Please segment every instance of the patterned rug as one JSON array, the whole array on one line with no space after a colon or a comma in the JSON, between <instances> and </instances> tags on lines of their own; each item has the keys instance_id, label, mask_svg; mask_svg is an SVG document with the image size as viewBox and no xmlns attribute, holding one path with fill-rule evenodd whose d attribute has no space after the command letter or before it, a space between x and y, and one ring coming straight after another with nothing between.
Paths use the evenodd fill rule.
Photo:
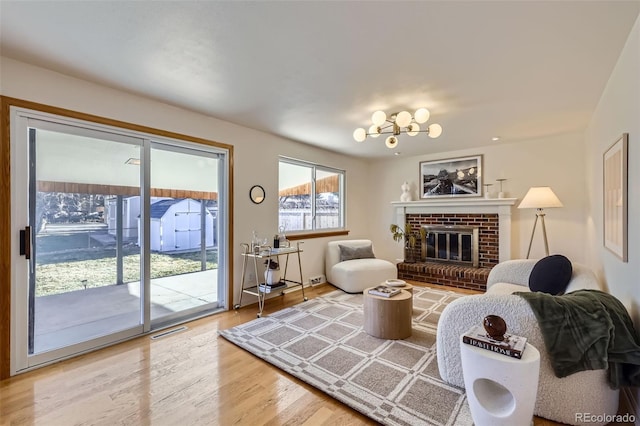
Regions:
<instances>
[{"instance_id":1,"label":"patterned rug","mask_svg":"<svg viewBox=\"0 0 640 426\"><path fill-rule=\"evenodd\" d=\"M464 390L445 383L439 377L435 349L437 320L446 304L461 296L453 292L419 287L414 287L413 329L411 338L403 340L387 340L371 337L363 331L362 295L347 294L339 290L227 330L219 331L221 335L233 343L320 390L378 422L388 425L473 425Z\"/></svg>"}]
</instances>

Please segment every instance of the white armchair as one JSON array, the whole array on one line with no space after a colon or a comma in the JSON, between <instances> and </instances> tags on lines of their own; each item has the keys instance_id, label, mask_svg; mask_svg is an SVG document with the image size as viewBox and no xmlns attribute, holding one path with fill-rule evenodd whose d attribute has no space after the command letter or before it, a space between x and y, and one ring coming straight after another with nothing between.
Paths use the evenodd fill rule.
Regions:
<instances>
[{"instance_id":1,"label":"white armchair","mask_svg":"<svg viewBox=\"0 0 640 426\"><path fill-rule=\"evenodd\" d=\"M538 416L559 422L575 425L583 424L576 413L594 413L612 415L617 413L619 398L619 390L611 389L608 383L606 370L583 371L563 378L556 377L551 364L537 320L527 301L511 293L518 291L529 291L528 278L537 260L511 260L496 265L489 274L486 294L462 297L449 304L442 312L437 329L437 356L440 375L443 380L456 386L464 387L464 383L459 344L460 336L473 326L481 324L484 317L489 314L500 315L507 324L510 333L527 337L528 341L540 351L540 372L537 397L534 413ZM582 265L572 263L573 275L565 292L581 289L599 289L597 278L590 269Z\"/></svg>"},{"instance_id":2,"label":"white armchair","mask_svg":"<svg viewBox=\"0 0 640 426\"><path fill-rule=\"evenodd\" d=\"M350 240L332 241L328 243L326 251L325 264L325 272L328 282L348 293L360 293L365 289L379 284L388 279L393 279L397 278L397 269L394 264L386 260L375 258L364 258L342 261L340 246L356 249L372 246L371 240Z\"/></svg>"}]
</instances>

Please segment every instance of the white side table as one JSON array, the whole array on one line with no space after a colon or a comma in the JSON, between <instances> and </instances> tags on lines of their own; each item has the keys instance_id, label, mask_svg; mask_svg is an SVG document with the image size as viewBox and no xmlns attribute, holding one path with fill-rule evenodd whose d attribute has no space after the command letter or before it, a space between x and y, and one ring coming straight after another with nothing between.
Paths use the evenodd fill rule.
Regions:
<instances>
[{"instance_id":1,"label":"white side table","mask_svg":"<svg viewBox=\"0 0 640 426\"><path fill-rule=\"evenodd\" d=\"M461 335L460 344L464 382L472 417L476 426L523 426L532 424L533 415L537 394L540 359L539 351L533 346L527 343L521 360L463 343Z\"/></svg>"}]
</instances>

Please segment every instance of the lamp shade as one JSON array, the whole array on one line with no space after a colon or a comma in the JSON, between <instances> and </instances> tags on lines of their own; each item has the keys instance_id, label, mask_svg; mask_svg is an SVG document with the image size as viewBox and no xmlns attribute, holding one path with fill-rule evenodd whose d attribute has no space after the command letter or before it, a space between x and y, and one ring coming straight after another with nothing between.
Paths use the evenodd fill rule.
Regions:
<instances>
[{"instance_id":1,"label":"lamp shade","mask_svg":"<svg viewBox=\"0 0 640 426\"><path fill-rule=\"evenodd\" d=\"M418 123L424 123L428 120L430 116L430 112L425 108L421 108L417 110L416 111L414 115L415 121Z\"/></svg>"},{"instance_id":2,"label":"lamp shade","mask_svg":"<svg viewBox=\"0 0 640 426\"><path fill-rule=\"evenodd\" d=\"M400 111L395 118L395 123L400 127L406 127L410 125L411 123L412 118L410 113L406 111Z\"/></svg>"},{"instance_id":3,"label":"lamp shade","mask_svg":"<svg viewBox=\"0 0 640 426\"><path fill-rule=\"evenodd\" d=\"M386 115L387 114L382 111L377 111L373 113L372 118L372 123L377 126L380 126L384 124L386 120Z\"/></svg>"},{"instance_id":4,"label":"lamp shade","mask_svg":"<svg viewBox=\"0 0 640 426\"><path fill-rule=\"evenodd\" d=\"M526 208L534 208L538 209L545 208L552 208L563 207L563 205L550 187L531 187L518 206L519 209Z\"/></svg>"},{"instance_id":5,"label":"lamp shade","mask_svg":"<svg viewBox=\"0 0 640 426\"><path fill-rule=\"evenodd\" d=\"M398 143L398 139L394 136L390 136L386 138L385 144L389 149L393 149L397 147Z\"/></svg>"},{"instance_id":6,"label":"lamp shade","mask_svg":"<svg viewBox=\"0 0 640 426\"><path fill-rule=\"evenodd\" d=\"M353 134L354 139L358 142L362 142L366 139L367 133L366 135L366 130L363 128L359 128L355 130Z\"/></svg>"},{"instance_id":7,"label":"lamp shade","mask_svg":"<svg viewBox=\"0 0 640 426\"><path fill-rule=\"evenodd\" d=\"M429 129L428 136L431 138L435 138L439 137L442 133L442 126L436 123L435 123L428 126L428 131Z\"/></svg>"}]
</instances>

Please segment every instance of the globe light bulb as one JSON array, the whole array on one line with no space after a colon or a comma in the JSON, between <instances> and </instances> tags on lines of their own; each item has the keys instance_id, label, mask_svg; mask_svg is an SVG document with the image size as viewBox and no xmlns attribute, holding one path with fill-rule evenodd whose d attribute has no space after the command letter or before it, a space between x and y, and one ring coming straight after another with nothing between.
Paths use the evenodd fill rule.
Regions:
<instances>
[{"instance_id":1,"label":"globe light bulb","mask_svg":"<svg viewBox=\"0 0 640 426\"><path fill-rule=\"evenodd\" d=\"M412 118L410 113L406 111L402 111L396 115L395 122L399 127L406 127L410 125L411 123Z\"/></svg>"},{"instance_id":2,"label":"globe light bulb","mask_svg":"<svg viewBox=\"0 0 640 426\"><path fill-rule=\"evenodd\" d=\"M386 120L386 114L382 111L377 111L373 113L372 118L372 123L377 126L380 126L384 124Z\"/></svg>"},{"instance_id":3,"label":"globe light bulb","mask_svg":"<svg viewBox=\"0 0 640 426\"><path fill-rule=\"evenodd\" d=\"M369 128L368 132L370 137L371 136L372 138L376 138L380 136L380 130L379 126L373 125Z\"/></svg>"},{"instance_id":4,"label":"globe light bulb","mask_svg":"<svg viewBox=\"0 0 640 426\"><path fill-rule=\"evenodd\" d=\"M416 123L412 123L408 126L408 130L407 134L410 136L416 136L420 130L420 126Z\"/></svg>"},{"instance_id":5,"label":"globe light bulb","mask_svg":"<svg viewBox=\"0 0 640 426\"><path fill-rule=\"evenodd\" d=\"M438 124L435 123L428 126L429 134L428 132L429 137L434 138L435 138L439 137L442 133L442 126Z\"/></svg>"},{"instance_id":6,"label":"globe light bulb","mask_svg":"<svg viewBox=\"0 0 640 426\"><path fill-rule=\"evenodd\" d=\"M414 115L415 121L418 123L424 123L428 120L430 116L430 112L425 108L421 108L417 110L416 111Z\"/></svg>"},{"instance_id":7,"label":"globe light bulb","mask_svg":"<svg viewBox=\"0 0 640 426\"><path fill-rule=\"evenodd\" d=\"M390 136L386 139L385 144L386 146L391 149L396 148L398 144L398 141L396 137L394 136Z\"/></svg>"},{"instance_id":8,"label":"globe light bulb","mask_svg":"<svg viewBox=\"0 0 640 426\"><path fill-rule=\"evenodd\" d=\"M353 134L354 139L358 142L363 142L366 138L366 130L363 128L359 128L355 130Z\"/></svg>"}]
</instances>

